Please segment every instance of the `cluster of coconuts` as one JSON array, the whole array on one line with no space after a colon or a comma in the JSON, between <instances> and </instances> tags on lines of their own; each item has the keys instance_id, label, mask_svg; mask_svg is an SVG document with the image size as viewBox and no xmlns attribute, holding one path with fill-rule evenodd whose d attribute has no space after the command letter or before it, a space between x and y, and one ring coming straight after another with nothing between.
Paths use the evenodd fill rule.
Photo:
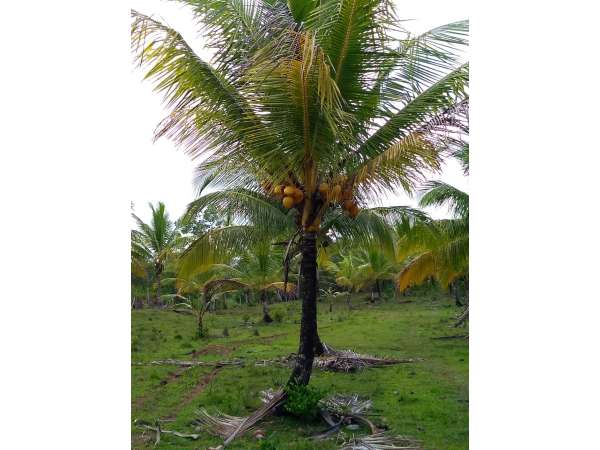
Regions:
<instances>
[{"instance_id":1,"label":"cluster of coconuts","mask_svg":"<svg viewBox=\"0 0 600 450\"><path fill-rule=\"evenodd\" d=\"M273 193L278 197L281 197L283 206L288 209L301 202L304 198L304 192L300 189L292 185L278 185L273 189Z\"/></svg>"},{"instance_id":2,"label":"cluster of coconuts","mask_svg":"<svg viewBox=\"0 0 600 450\"><path fill-rule=\"evenodd\" d=\"M359 212L359 208L353 198L352 188L350 186L343 190L341 184L334 184L332 188L326 183L321 183L318 188L322 197L328 201L333 202L339 202L343 210L347 212L353 218L357 216Z\"/></svg>"},{"instance_id":3,"label":"cluster of coconuts","mask_svg":"<svg viewBox=\"0 0 600 450\"><path fill-rule=\"evenodd\" d=\"M351 187L342 188L343 180L331 186L327 182L319 183L318 190L323 200L327 201L340 203L343 210L347 212L353 218L357 216L359 212L359 208L353 198L353 193ZM286 185L278 185L274 186L265 184L263 187L267 192L271 192L277 197L282 199L282 203L285 208L289 209L303 201L304 197L304 192L299 188L292 184Z\"/></svg>"}]
</instances>

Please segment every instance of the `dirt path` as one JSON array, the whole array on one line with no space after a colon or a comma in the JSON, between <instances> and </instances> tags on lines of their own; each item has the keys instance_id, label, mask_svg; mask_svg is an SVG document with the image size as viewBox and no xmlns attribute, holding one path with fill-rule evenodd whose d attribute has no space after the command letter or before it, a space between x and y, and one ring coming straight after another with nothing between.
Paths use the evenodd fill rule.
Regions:
<instances>
[{"instance_id":1,"label":"dirt path","mask_svg":"<svg viewBox=\"0 0 600 450\"><path fill-rule=\"evenodd\" d=\"M224 356L228 355L243 345L261 342L271 343L274 339L287 335L289 333L281 333L262 337L255 337L231 342L228 346L219 344L210 344L203 348L190 353L192 359L205 355L214 354ZM223 367L218 365L215 369L201 378L193 389L188 393L177 407L166 419L174 419L182 408L186 406L203 392L205 388L216 376ZM160 385L164 386L178 379L187 370L193 367L182 367L172 372L170 372L166 378L160 381ZM147 397L143 396L136 399L134 403L134 409L141 409Z\"/></svg>"},{"instance_id":2,"label":"dirt path","mask_svg":"<svg viewBox=\"0 0 600 450\"><path fill-rule=\"evenodd\" d=\"M203 348L192 352L190 354L192 358L209 354L214 355L228 356L231 353L243 345L261 342L269 343L279 337L285 336L289 333L280 333L275 335L260 337L255 337L237 341L230 342L229 345L210 344Z\"/></svg>"},{"instance_id":3,"label":"dirt path","mask_svg":"<svg viewBox=\"0 0 600 450\"><path fill-rule=\"evenodd\" d=\"M199 356L211 354L226 356L230 354L234 349L223 345L215 344L209 344L209 345L199 350L194 350L191 354L191 358L195 358Z\"/></svg>"},{"instance_id":4,"label":"dirt path","mask_svg":"<svg viewBox=\"0 0 600 450\"><path fill-rule=\"evenodd\" d=\"M194 366L190 366L188 367L181 367L177 369L177 370L173 372L169 372L168 377L162 380L161 379L160 385L163 386L175 380L181 376L186 370L188 370Z\"/></svg>"},{"instance_id":5,"label":"dirt path","mask_svg":"<svg viewBox=\"0 0 600 450\"><path fill-rule=\"evenodd\" d=\"M209 373L205 375L200 379L196 385L182 400L171 414L171 418L175 418L183 408L189 404L203 392L204 390L213 380L223 367L219 366L213 370Z\"/></svg>"}]
</instances>

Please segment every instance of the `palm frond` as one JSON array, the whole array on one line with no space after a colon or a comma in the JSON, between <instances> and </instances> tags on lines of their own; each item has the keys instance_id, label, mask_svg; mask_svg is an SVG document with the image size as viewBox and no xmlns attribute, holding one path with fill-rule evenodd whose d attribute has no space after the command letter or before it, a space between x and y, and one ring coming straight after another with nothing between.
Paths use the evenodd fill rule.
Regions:
<instances>
[{"instance_id":1,"label":"palm frond","mask_svg":"<svg viewBox=\"0 0 600 450\"><path fill-rule=\"evenodd\" d=\"M233 256L241 254L253 245L265 239L265 231L251 225L233 225L209 230L190 244L190 245L180 257L179 276L182 278L188 278L199 272L204 270L214 264L224 263L228 263Z\"/></svg>"},{"instance_id":2,"label":"palm frond","mask_svg":"<svg viewBox=\"0 0 600 450\"><path fill-rule=\"evenodd\" d=\"M408 102L404 107L394 114L382 125L363 143L358 151L370 158L377 156L391 145L408 136L413 130L418 128L443 111L458 103L466 97L466 88L468 81L468 62L454 70Z\"/></svg>"},{"instance_id":3,"label":"palm frond","mask_svg":"<svg viewBox=\"0 0 600 450\"><path fill-rule=\"evenodd\" d=\"M419 203L420 207L439 206L447 206L454 216L462 218L467 217L469 212L469 196L464 192L448 184L441 181L429 181L421 188L422 196Z\"/></svg>"},{"instance_id":4,"label":"palm frond","mask_svg":"<svg viewBox=\"0 0 600 450\"><path fill-rule=\"evenodd\" d=\"M220 71L216 70L198 56L178 32L159 22L136 11L132 11L132 49L138 63L147 69L145 77L155 81L155 90L164 94L165 105L173 112L158 126L155 137L167 136L173 139L195 157L202 155L211 150L227 148L230 153L239 151L242 146L247 149L256 147L259 134L263 144L269 145L271 137L247 103L245 98L239 94L236 86L231 84ZM250 136L254 137L251 145L244 146Z\"/></svg>"},{"instance_id":5,"label":"palm frond","mask_svg":"<svg viewBox=\"0 0 600 450\"><path fill-rule=\"evenodd\" d=\"M235 223L243 225L250 224L269 231L273 237L295 228L293 217L290 212L285 210L280 203L271 198L257 192L243 188L233 188L209 193L195 200L189 204L184 219L190 221L206 208L210 207L219 214L226 216L231 216Z\"/></svg>"}]
</instances>

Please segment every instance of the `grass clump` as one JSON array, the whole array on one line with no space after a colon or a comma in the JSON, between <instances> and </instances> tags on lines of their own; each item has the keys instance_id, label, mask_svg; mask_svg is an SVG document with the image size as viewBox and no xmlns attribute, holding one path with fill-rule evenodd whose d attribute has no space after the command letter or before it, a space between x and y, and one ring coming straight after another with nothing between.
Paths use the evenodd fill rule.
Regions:
<instances>
[{"instance_id":1,"label":"grass clump","mask_svg":"<svg viewBox=\"0 0 600 450\"><path fill-rule=\"evenodd\" d=\"M283 310L281 309L274 309L273 314L273 318L275 322L280 323L282 322L285 316L285 314Z\"/></svg>"},{"instance_id":2,"label":"grass clump","mask_svg":"<svg viewBox=\"0 0 600 450\"><path fill-rule=\"evenodd\" d=\"M291 383L286 387L286 391L288 398L284 406L285 411L296 417L306 420L313 420L317 418L319 410L319 402L326 394L326 390L312 385L300 385L295 383Z\"/></svg>"}]
</instances>

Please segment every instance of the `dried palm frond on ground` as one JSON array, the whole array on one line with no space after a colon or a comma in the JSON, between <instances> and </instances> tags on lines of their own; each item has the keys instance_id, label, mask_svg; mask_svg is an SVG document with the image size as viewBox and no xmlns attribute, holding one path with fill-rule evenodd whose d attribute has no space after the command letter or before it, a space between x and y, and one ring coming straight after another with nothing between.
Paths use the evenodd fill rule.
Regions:
<instances>
[{"instance_id":1,"label":"dried palm frond on ground","mask_svg":"<svg viewBox=\"0 0 600 450\"><path fill-rule=\"evenodd\" d=\"M211 367L234 366L242 366L244 363L244 361L238 359L213 362L193 361L168 359L164 360L159 360L144 362L132 362L131 365L172 365L184 367L209 366Z\"/></svg>"},{"instance_id":2,"label":"dried palm frond on ground","mask_svg":"<svg viewBox=\"0 0 600 450\"><path fill-rule=\"evenodd\" d=\"M466 307L461 313L458 317L457 320L453 326L456 328L462 325L468 320L469 314L469 306L467 305Z\"/></svg>"},{"instance_id":3,"label":"dried palm frond on ground","mask_svg":"<svg viewBox=\"0 0 600 450\"><path fill-rule=\"evenodd\" d=\"M359 354L350 350L338 351L336 349L335 353L326 353L322 356L315 357L313 363L313 367L318 369L341 372L352 372L360 369L386 366L405 363L412 363L422 361L420 358L411 358L397 359L381 358L368 355ZM291 366L295 363L296 355L292 354L285 357L276 358L269 360L262 360L254 362L256 366L276 365Z\"/></svg>"},{"instance_id":4,"label":"dried palm frond on ground","mask_svg":"<svg viewBox=\"0 0 600 450\"><path fill-rule=\"evenodd\" d=\"M321 401L320 405L330 413L340 416L361 415L368 412L372 407L372 401L368 399L361 400L357 394L351 395L333 395Z\"/></svg>"},{"instance_id":5,"label":"dried palm frond on ground","mask_svg":"<svg viewBox=\"0 0 600 450\"><path fill-rule=\"evenodd\" d=\"M403 363L411 363L421 360L414 358L398 359L382 358L369 355L365 355L357 353L351 350L337 350L323 343L324 350L324 355L314 358L314 367L326 370L346 372L355 371L359 369L392 365Z\"/></svg>"},{"instance_id":6,"label":"dried palm frond on ground","mask_svg":"<svg viewBox=\"0 0 600 450\"><path fill-rule=\"evenodd\" d=\"M242 417L232 416L218 412L213 415L210 414L203 408L197 411L197 417L193 422L197 429L208 432L208 433L225 438L229 436L234 431L248 418L246 417Z\"/></svg>"},{"instance_id":7,"label":"dried palm frond on ground","mask_svg":"<svg viewBox=\"0 0 600 450\"><path fill-rule=\"evenodd\" d=\"M418 444L418 442L401 436L391 436L382 432L369 436L357 437L353 436L350 440L344 441L339 450L372 450L417 449L421 448Z\"/></svg>"},{"instance_id":8,"label":"dried palm frond on ground","mask_svg":"<svg viewBox=\"0 0 600 450\"><path fill-rule=\"evenodd\" d=\"M224 445L229 444L232 440L241 435L261 420L270 415L285 402L287 395L283 390L275 392L269 401L242 422L227 438L224 443Z\"/></svg>"},{"instance_id":9,"label":"dried palm frond on ground","mask_svg":"<svg viewBox=\"0 0 600 450\"><path fill-rule=\"evenodd\" d=\"M261 391L260 392L260 398L262 403L266 404L273 400L273 398L280 392L275 390L272 388L271 388Z\"/></svg>"},{"instance_id":10,"label":"dried palm frond on ground","mask_svg":"<svg viewBox=\"0 0 600 450\"><path fill-rule=\"evenodd\" d=\"M144 430L148 430L152 431L156 433L155 444L153 445L157 446L160 442L161 438L161 434L171 434L179 437L191 439L196 440L200 438L200 434L194 434L182 433L177 431L171 430L166 430L161 428L159 419L157 420L153 426L146 422L135 420L134 423L137 427Z\"/></svg>"},{"instance_id":11,"label":"dried palm frond on ground","mask_svg":"<svg viewBox=\"0 0 600 450\"><path fill-rule=\"evenodd\" d=\"M248 417L243 417L231 416L219 412L214 415L209 414L205 409L199 409L197 418L194 422L197 428L225 439L223 446L227 445L237 437L242 435L253 427L257 423L274 412L277 408L283 404L286 398L284 390L274 391L270 389L262 392L264 405Z\"/></svg>"},{"instance_id":12,"label":"dried palm frond on ground","mask_svg":"<svg viewBox=\"0 0 600 450\"><path fill-rule=\"evenodd\" d=\"M368 426L373 434L378 433L380 430L365 416L372 407L372 401L368 399L363 400L356 394L351 395L333 395L325 399L320 402L321 414L324 419L330 426L328 430L314 437L316 439L325 439L341 428L342 424L350 424L353 422L362 422Z\"/></svg>"}]
</instances>

